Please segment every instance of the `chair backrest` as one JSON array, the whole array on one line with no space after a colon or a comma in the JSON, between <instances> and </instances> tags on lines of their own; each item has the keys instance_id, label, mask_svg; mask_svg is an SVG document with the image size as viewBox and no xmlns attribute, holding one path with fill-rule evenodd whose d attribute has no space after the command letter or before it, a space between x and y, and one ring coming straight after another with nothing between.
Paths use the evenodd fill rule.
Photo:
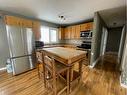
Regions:
<instances>
[{"instance_id":1,"label":"chair backrest","mask_svg":"<svg viewBox=\"0 0 127 95\"><path fill-rule=\"evenodd\" d=\"M51 58L45 54L44 55L44 62L45 70L48 71L49 74L53 77L54 76L56 71L55 70L55 62L53 58Z\"/></svg>"},{"instance_id":2,"label":"chair backrest","mask_svg":"<svg viewBox=\"0 0 127 95\"><path fill-rule=\"evenodd\" d=\"M36 62L43 63L43 56L41 52L36 52Z\"/></svg>"}]
</instances>

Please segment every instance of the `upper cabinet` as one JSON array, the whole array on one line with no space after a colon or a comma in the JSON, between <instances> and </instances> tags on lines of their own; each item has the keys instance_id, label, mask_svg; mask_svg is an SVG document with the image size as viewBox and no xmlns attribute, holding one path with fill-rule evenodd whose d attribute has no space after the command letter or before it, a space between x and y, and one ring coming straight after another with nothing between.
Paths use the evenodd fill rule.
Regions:
<instances>
[{"instance_id":1,"label":"upper cabinet","mask_svg":"<svg viewBox=\"0 0 127 95\"><path fill-rule=\"evenodd\" d=\"M71 27L66 27L64 31L65 34L63 35L65 35L64 38L65 39L70 39L71 33Z\"/></svg>"},{"instance_id":2,"label":"upper cabinet","mask_svg":"<svg viewBox=\"0 0 127 95\"><path fill-rule=\"evenodd\" d=\"M90 23L85 23L80 25L81 32L82 31L88 31L93 29L93 22L88 22Z\"/></svg>"},{"instance_id":3,"label":"upper cabinet","mask_svg":"<svg viewBox=\"0 0 127 95\"><path fill-rule=\"evenodd\" d=\"M59 33L58 36L59 34L59 39L64 39L65 34L64 36L65 33L64 32L65 29L64 28L60 28L58 29Z\"/></svg>"},{"instance_id":4,"label":"upper cabinet","mask_svg":"<svg viewBox=\"0 0 127 95\"><path fill-rule=\"evenodd\" d=\"M31 20L25 19L21 19L22 21L22 25L23 27L27 27L32 28L33 26L33 21Z\"/></svg>"},{"instance_id":5,"label":"upper cabinet","mask_svg":"<svg viewBox=\"0 0 127 95\"><path fill-rule=\"evenodd\" d=\"M32 28L33 31L35 35L36 40L39 40L41 36L40 32L40 28L41 24L39 21L27 19L19 17L13 16L7 16L9 15L5 16L5 23L8 25L19 26L27 28Z\"/></svg>"},{"instance_id":6,"label":"upper cabinet","mask_svg":"<svg viewBox=\"0 0 127 95\"><path fill-rule=\"evenodd\" d=\"M75 38L78 38L76 39L80 38L80 25L75 25Z\"/></svg>"},{"instance_id":7,"label":"upper cabinet","mask_svg":"<svg viewBox=\"0 0 127 95\"><path fill-rule=\"evenodd\" d=\"M93 22L88 22L90 23L86 23L77 25L70 26L63 28L59 28L59 39L79 39L80 37L80 32L83 31L88 31L93 29Z\"/></svg>"},{"instance_id":8,"label":"upper cabinet","mask_svg":"<svg viewBox=\"0 0 127 95\"><path fill-rule=\"evenodd\" d=\"M71 39L80 38L80 25L76 25L72 26L69 26L65 28L64 33L65 37L64 35L64 39Z\"/></svg>"},{"instance_id":9,"label":"upper cabinet","mask_svg":"<svg viewBox=\"0 0 127 95\"><path fill-rule=\"evenodd\" d=\"M18 17L12 16L5 16L5 21L7 25L13 25L17 26L28 27L32 28L32 22L34 21L31 20Z\"/></svg>"},{"instance_id":10,"label":"upper cabinet","mask_svg":"<svg viewBox=\"0 0 127 95\"><path fill-rule=\"evenodd\" d=\"M75 26L71 26L71 34L70 32L71 36L70 34L70 39L72 39L76 38L76 27Z\"/></svg>"}]
</instances>

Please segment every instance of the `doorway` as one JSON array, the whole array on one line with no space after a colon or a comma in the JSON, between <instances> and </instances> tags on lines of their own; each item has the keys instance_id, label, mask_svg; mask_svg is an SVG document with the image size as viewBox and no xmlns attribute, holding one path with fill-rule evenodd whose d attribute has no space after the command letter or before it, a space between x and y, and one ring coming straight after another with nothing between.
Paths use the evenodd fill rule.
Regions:
<instances>
[{"instance_id":1,"label":"doorway","mask_svg":"<svg viewBox=\"0 0 127 95\"><path fill-rule=\"evenodd\" d=\"M103 27L102 32L101 45L100 52L100 56L103 56L105 54L106 50L107 41L108 35L108 31L106 27Z\"/></svg>"}]
</instances>

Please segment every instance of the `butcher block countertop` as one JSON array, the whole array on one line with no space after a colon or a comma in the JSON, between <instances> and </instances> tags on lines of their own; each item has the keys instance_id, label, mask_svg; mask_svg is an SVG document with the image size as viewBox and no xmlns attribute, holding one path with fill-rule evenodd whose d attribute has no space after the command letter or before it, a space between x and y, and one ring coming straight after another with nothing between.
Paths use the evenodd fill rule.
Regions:
<instances>
[{"instance_id":1,"label":"butcher block countertop","mask_svg":"<svg viewBox=\"0 0 127 95\"><path fill-rule=\"evenodd\" d=\"M53 57L57 60L67 65L71 65L78 60L81 59L85 58L87 52L73 49L61 47L54 47L50 48L45 48L42 50L50 56Z\"/></svg>"}]
</instances>

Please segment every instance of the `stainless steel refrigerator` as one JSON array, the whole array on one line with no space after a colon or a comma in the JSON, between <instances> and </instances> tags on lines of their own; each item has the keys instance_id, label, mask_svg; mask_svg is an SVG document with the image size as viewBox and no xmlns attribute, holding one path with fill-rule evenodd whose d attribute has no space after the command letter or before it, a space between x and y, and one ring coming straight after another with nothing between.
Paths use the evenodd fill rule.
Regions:
<instances>
[{"instance_id":1,"label":"stainless steel refrigerator","mask_svg":"<svg viewBox=\"0 0 127 95\"><path fill-rule=\"evenodd\" d=\"M32 69L35 68L36 65L34 60L35 56L34 58L35 53L34 55L35 44L34 46L35 41L33 32L31 28L25 28L18 26L14 26L8 25L6 26L9 46L10 55L11 63L12 63L13 75L16 75Z\"/></svg>"}]
</instances>

